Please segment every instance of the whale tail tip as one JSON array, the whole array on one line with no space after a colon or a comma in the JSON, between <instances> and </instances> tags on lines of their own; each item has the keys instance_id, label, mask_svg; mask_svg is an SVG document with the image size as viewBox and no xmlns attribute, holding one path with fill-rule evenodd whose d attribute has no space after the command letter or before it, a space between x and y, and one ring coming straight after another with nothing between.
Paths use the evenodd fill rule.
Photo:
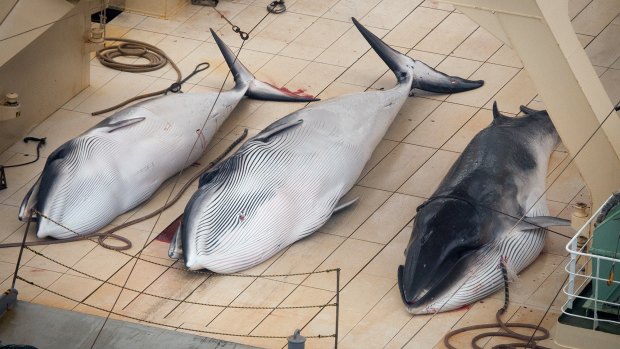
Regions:
<instances>
[{"instance_id":1,"label":"whale tail tip","mask_svg":"<svg viewBox=\"0 0 620 349\"><path fill-rule=\"evenodd\" d=\"M237 86L247 86L246 96L254 99L274 101L293 102L308 102L320 100L313 96L307 95L300 92L292 92L285 88L278 88L257 79L254 76L240 61L237 56L227 46L211 28L212 35L225 59L226 62L231 70Z\"/></svg>"},{"instance_id":2,"label":"whale tail tip","mask_svg":"<svg viewBox=\"0 0 620 349\"><path fill-rule=\"evenodd\" d=\"M411 87L431 92L440 93L454 93L466 91L481 87L485 82L481 80L469 80L454 76L450 76L434 69L422 62L409 57L393 49L352 17L352 21L356 27L371 46L395 74L399 82L405 82L410 74L412 78Z\"/></svg>"}]
</instances>

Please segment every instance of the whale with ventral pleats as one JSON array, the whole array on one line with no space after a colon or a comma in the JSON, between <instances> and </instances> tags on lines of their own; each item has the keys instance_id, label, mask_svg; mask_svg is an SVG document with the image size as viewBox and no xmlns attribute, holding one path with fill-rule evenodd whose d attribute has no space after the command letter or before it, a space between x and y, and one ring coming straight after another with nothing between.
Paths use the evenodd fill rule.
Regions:
<instances>
[{"instance_id":1,"label":"whale with ventral pleats","mask_svg":"<svg viewBox=\"0 0 620 349\"><path fill-rule=\"evenodd\" d=\"M398 267L398 283L402 299L408 311L414 314L425 314L458 309L490 295L503 287L502 264L509 274L515 275L533 262L543 249L547 226L570 225L567 220L549 216L544 196L546 175L550 155L559 142L559 137L547 113L523 107L524 117L509 117L501 115L494 103L492 124L476 135L456 161L430 198L418 208L411 238L405 250L405 264Z\"/></svg>"},{"instance_id":2,"label":"whale with ventral pleats","mask_svg":"<svg viewBox=\"0 0 620 349\"><path fill-rule=\"evenodd\" d=\"M183 257L189 270L206 269L221 273L231 273L247 269L264 261L291 244L315 232L336 212L355 202L340 202L341 198L352 188L370 157L412 90L416 88L434 92L447 93L466 91L482 86L483 82L448 76L394 50L353 19L355 25L370 44L397 77L397 84L393 89L346 95L310 105L275 122L247 142L234 154L201 177L198 189L185 208L181 225L171 243L169 255L174 258Z\"/></svg>"},{"instance_id":3,"label":"whale with ventral pleats","mask_svg":"<svg viewBox=\"0 0 620 349\"><path fill-rule=\"evenodd\" d=\"M244 96L263 100L308 102L316 99L284 92L255 78L212 31L218 45L231 69L235 82L234 89L222 92L169 94L144 101L123 109L108 117L79 136L63 144L50 155L39 179L26 195L20 208L19 218L24 221L28 212L34 209L43 215L36 215L38 237L66 238L95 232L108 224L121 214L135 207L152 196L165 180L198 160L221 125Z\"/></svg>"}]
</instances>

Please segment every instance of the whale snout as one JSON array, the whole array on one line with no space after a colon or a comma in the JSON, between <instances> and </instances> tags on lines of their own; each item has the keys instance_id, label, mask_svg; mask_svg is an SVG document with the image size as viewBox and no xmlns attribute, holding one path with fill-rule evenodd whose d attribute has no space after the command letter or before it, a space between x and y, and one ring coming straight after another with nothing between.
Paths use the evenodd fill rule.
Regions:
<instances>
[{"instance_id":1,"label":"whale snout","mask_svg":"<svg viewBox=\"0 0 620 349\"><path fill-rule=\"evenodd\" d=\"M416 218L411 240L407 246L405 264L400 266L398 270L398 282L402 299L410 311L423 307L445 297L450 288L466 273L471 258L482 246L480 239L480 226L477 214L472 206L459 200L448 199L431 201L421 210Z\"/></svg>"},{"instance_id":2,"label":"whale snout","mask_svg":"<svg viewBox=\"0 0 620 349\"><path fill-rule=\"evenodd\" d=\"M76 235L75 233L48 219L43 217L39 217L37 225L36 234L38 238L43 238L50 237L59 239L68 238Z\"/></svg>"}]
</instances>

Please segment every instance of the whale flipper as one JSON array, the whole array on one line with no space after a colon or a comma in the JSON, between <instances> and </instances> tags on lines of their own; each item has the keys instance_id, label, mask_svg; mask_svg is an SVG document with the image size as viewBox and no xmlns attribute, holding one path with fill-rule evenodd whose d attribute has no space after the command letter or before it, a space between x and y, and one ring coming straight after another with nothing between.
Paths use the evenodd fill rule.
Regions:
<instances>
[{"instance_id":1,"label":"whale flipper","mask_svg":"<svg viewBox=\"0 0 620 349\"><path fill-rule=\"evenodd\" d=\"M301 96L287 91L279 89L267 83L257 80L251 72L238 60L236 56L217 35L212 29L210 29L213 37L232 73L237 86L248 86L245 95L253 99L275 101L307 102L320 100L311 96Z\"/></svg>"},{"instance_id":2,"label":"whale flipper","mask_svg":"<svg viewBox=\"0 0 620 349\"><path fill-rule=\"evenodd\" d=\"M266 141L271 137L290 128L300 125L303 123L303 119L299 119L286 123L284 123L270 129L267 129L259 134L253 140Z\"/></svg>"},{"instance_id":3,"label":"whale flipper","mask_svg":"<svg viewBox=\"0 0 620 349\"><path fill-rule=\"evenodd\" d=\"M129 119L121 120L117 122L102 124L101 127L105 127L108 128L107 132L110 133L114 132L122 128L128 127L139 123L145 120L147 118L143 117L136 117L138 118L133 118Z\"/></svg>"},{"instance_id":4,"label":"whale flipper","mask_svg":"<svg viewBox=\"0 0 620 349\"><path fill-rule=\"evenodd\" d=\"M359 197L355 197L354 199L344 202L340 201L335 208L334 207L333 213L337 213L355 204L359 199Z\"/></svg>"},{"instance_id":5,"label":"whale flipper","mask_svg":"<svg viewBox=\"0 0 620 349\"><path fill-rule=\"evenodd\" d=\"M179 224L179 227L173 237L170 243L170 245L168 253L169 257L175 259L179 259L183 257L182 243L181 234L181 228Z\"/></svg>"},{"instance_id":6,"label":"whale flipper","mask_svg":"<svg viewBox=\"0 0 620 349\"><path fill-rule=\"evenodd\" d=\"M534 217L527 217L519 222L516 227L516 229L523 230L529 230L543 228L547 228L553 226L570 226L570 220L560 218L551 216L538 216Z\"/></svg>"}]
</instances>

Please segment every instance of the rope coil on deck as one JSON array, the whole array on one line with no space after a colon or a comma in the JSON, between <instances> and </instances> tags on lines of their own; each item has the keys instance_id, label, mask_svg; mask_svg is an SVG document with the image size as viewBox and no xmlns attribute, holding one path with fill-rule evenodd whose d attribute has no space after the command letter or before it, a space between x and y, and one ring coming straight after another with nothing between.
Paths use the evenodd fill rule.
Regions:
<instances>
[{"instance_id":1,"label":"rope coil on deck","mask_svg":"<svg viewBox=\"0 0 620 349\"><path fill-rule=\"evenodd\" d=\"M120 42L120 44L102 48L96 52L96 56L102 65L114 69L127 72L138 73L154 71L163 67L169 63L175 71L177 75L175 83L180 83L182 76L181 71L171 58L162 50L153 45L140 41L124 38L106 37L104 41L113 41ZM156 96L166 93L170 88L161 90L136 96L111 107L91 113L93 116L112 111L138 100ZM115 61L116 57L128 57L146 58L149 62L144 64L126 63Z\"/></svg>"},{"instance_id":2,"label":"rope coil on deck","mask_svg":"<svg viewBox=\"0 0 620 349\"><path fill-rule=\"evenodd\" d=\"M444 337L443 342L446 347L450 349L458 349L450 343L450 339L458 334L484 329L498 328L504 331L484 332L477 335L472 338L470 344L473 349L484 349L476 343L483 338L492 337L500 337L516 339L523 342L493 345L492 349L508 349L519 348L550 349L539 345L535 341L545 340L550 337L549 331L543 327L527 323L503 322L502 317L508 309L509 301L509 282L505 262L501 261L500 265L504 282L504 305L496 312L496 323L484 324L467 326L448 332ZM511 328L533 329L534 333L530 335L521 334L510 329ZM540 335L535 334L540 331Z\"/></svg>"}]
</instances>

